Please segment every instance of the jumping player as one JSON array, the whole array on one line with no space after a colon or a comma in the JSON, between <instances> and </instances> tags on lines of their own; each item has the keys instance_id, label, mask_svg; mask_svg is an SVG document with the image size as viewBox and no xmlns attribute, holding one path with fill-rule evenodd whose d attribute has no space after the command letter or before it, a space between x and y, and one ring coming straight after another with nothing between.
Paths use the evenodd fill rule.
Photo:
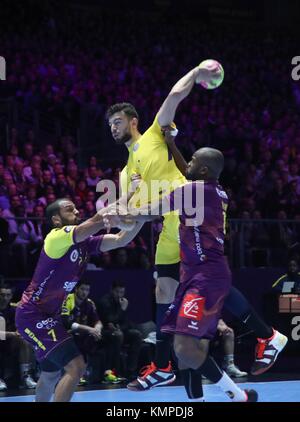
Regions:
<instances>
[{"instance_id":1,"label":"jumping player","mask_svg":"<svg viewBox=\"0 0 300 422\"><path fill-rule=\"evenodd\" d=\"M164 128L172 127L173 131L175 127L173 121L178 105L190 92L198 76L203 80L210 80L216 69L210 71L196 67L176 83L161 107L151 127L142 136L138 129L138 114L134 107L128 103L115 104L108 109L107 116L113 137L118 144L125 144L129 152L129 157L126 165L121 174L121 182L122 190L125 194L132 177L138 174L149 187L153 180L184 183L186 179L176 165L181 158L167 146L164 140ZM176 379L169 362L170 354L170 340L168 335L161 333L160 328L163 317L173 299L178 285L180 256L179 255L178 232L179 221L177 213L170 213L164 217L163 228L157 245L155 261L158 273L158 278L156 288L156 312L157 334L156 354L154 363L150 365L144 375L153 381L150 387L143 388L138 378L127 386L131 389L142 390L173 382ZM259 344L256 355L256 360L252 369L253 374L263 373L273 365L278 354L286 344L286 337L264 324L241 293L233 287L226 301L232 313L254 330L259 338ZM147 198L151 201L157 198Z\"/></svg>"},{"instance_id":2,"label":"jumping player","mask_svg":"<svg viewBox=\"0 0 300 422\"><path fill-rule=\"evenodd\" d=\"M179 104L190 92L198 76L205 81L211 80L212 76L218 72L217 67L211 70L203 69L196 67L177 82L162 105L153 123L143 135L138 131L138 114L134 106L128 103L119 103L110 107L107 112L107 117L111 130L112 135L117 144L127 146L129 153L127 164L121 173L121 183L122 193L126 193L131 182L131 178L138 174L148 187L149 197L145 199L144 203L159 199L151 194L151 181L159 181L174 182L174 185L180 185L186 181L177 167L173 158L164 141L162 127L173 122L176 110ZM159 238L156 250L155 262L158 273L158 278L156 286L156 314L157 336L155 363L151 367L163 384L171 383L176 379L170 364L170 343L169 336L162 334L160 330L161 323L166 311L173 300L178 285L180 257L179 253L178 234L179 221L177 213L170 213L164 216L163 228ZM136 386L139 390L139 385L135 379L128 387L132 389ZM159 381L154 385L161 385Z\"/></svg>"},{"instance_id":3,"label":"jumping player","mask_svg":"<svg viewBox=\"0 0 300 422\"><path fill-rule=\"evenodd\" d=\"M65 329L61 317L62 305L65 298L74 288L85 270L90 253L98 253L124 246L133 239L142 226L139 222L131 232L121 231L115 235L92 236L104 227L103 218L99 213L86 221L80 224L79 213L74 204L69 199L59 199L47 207L46 212L47 220L52 229L45 239L44 244L32 281L24 292L16 313L16 325L21 336L33 346L42 371L36 389L36 402L49 402L54 391L54 402L65 402L70 400L80 379L85 371L85 363L83 357L76 346L72 337ZM127 222L121 221L119 217L106 217L113 227Z\"/></svg>"},{"instance_id":4,"label":"jumping player","mask_svg":"<svg viewBox=\"0 0 300 422\"><path fill-rule=\"evenodd\" d=\"M224 238L225 234L224 225L228 200L226 193L218 183L218 179L224 165L224 158L220 151L210 148L203 148L195 152L186 170L186 177L192 181L176 189L158 202L148 206L151 216L162 215L168 210L179 210L180 220L179 230L181 263L180 270L180 282L174 301L167 312L161 330L166 333L174 334L174 350L178 360L178 364L187 393L190 399L203 401L203 395L201 379L202 374L215 383L225 392L232 401L257 401L257 393L253 390L241 390L216 364L212 358L208 357L209 341L215 336L224 301L229 292L231 284L231 274L224 253ZM151 386L151 381L147 377L139 381L147 387ZM149 219L148 215L136 217L142 221ZM145 207L141 207L141 213L145 212ZM201 210L203 214L197 215Z\"/></svg>"}]
</instances>

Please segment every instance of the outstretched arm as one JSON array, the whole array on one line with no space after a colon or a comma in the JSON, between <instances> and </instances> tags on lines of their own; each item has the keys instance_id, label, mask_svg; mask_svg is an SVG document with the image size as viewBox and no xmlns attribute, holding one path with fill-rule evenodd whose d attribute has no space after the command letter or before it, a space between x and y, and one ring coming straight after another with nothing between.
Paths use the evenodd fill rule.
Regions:
<instances>
[{"instance_id":1,"label":"outstretched arm","mask_svg":"<svg viewBox=\"0 0 300 422\"><path fill-rule=\"evenodd\" d=\"M179 104L183 99L189 95L195 82L200 80L203 81L210 81L213 75L215 75L218 70L217 64L216 67L210 70L204 68L200 69L198 65L184 76L174 85L169 94L162 105L158 113L158 122L161 126L165 126L169 125L173 122L175 115L176 110Z\"/></svg>"},{"instance_id":2,"label":"outstretched arm","mask_svg":"<svg viewBox=\"0 0 300 422\"><path fill-rule=\"evenodd\" d=\"M120 248L125 246L134 239L142 227L145 221L141 221L136 223L135 227L130 231L120 231L119 233L115 234L110 234L104 235L100 248L101 252L105 252L114 249Z\"/></svg>"},{"instance_id":3,"label":"outstretched arm","mask_svg":"<svg viewBox=\"0 0 300 422\"><path fill-rule=\"evenodd\" d=\"M76 243L82 242L90 237L90 236L95 234L105 227L103 219L103 214L105 214L105 209L103 209L89 219L75 227L74 232ZM115 216L105 217L110 219L109 224L110 222L110 227L117 227L120 222L119 217Z\"/></svg>"}]
</instances>

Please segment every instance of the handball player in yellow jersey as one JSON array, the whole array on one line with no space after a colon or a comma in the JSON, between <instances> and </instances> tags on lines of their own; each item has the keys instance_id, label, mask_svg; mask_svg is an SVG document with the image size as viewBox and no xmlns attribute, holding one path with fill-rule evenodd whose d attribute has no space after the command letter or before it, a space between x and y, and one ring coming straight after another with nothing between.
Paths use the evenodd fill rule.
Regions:
<instances>
[{"instance_id":1,"label":"handball player in yellow jersey","mask_svg":"<svg viewBox=\"0 0 300 422\"><path fill-rule=\"evenodd\" d=\"M108 109L107 116L113 138L120 145L125 144L129 150L129 155L127 164L121 173L121 182L122 192L126 193L133 177L139 175L141 179L149 188L149 197L145 200L152 203L158 198L151 191L151 182L156 181L165 181L174 184L169 186L169 191L163 190L165 196L185 181L184 177L186 164L174 143L166 143L164 135L172 129L172 135L176 137L176 127L173 122L178 105L191 91L196 79L206 81L217 75L218 69L207 70L196 67L177 82L171 90L157 114L152 125L142 135L138 129L138 114L134 107L128 103L115 104ZM170 350L170 337L160 332L162 320L169 306L173 301L178 284L180 259L178 237L179 218L176 214L170 213L164 217L164 222L157 246L155 261L158 273L158 278L156 288L156 306L157 340L155 361L134 381L127 385L129 389L138 391L172 383L176 379L169 362ZM270 368L275 362L278 355L286 345L287 338L264 322L255 311L244 296L236 288L232 287L229 295L226 299L226 308L258 336L258 346L255 355L255 361L251 369L253 375L261 374ZM151 385L143 383L145 377L151 380Z\"/></svg>"},{"instance_id":2,"label":"handball player in yellow jersey","mask_svg":"<svg viewBox=\"0 0 300 422\"><path fill-rule=\"evenodd\" d=\"M149 196L143 202L152 202L158 197L151 187L153 181L166 182L167 188L163 190L164 195L169 193L178 186L185 183L185 179L177 167L172 155L164 140L164 128L172 126L176 132L176 127L173 122L178 104L191 92L196 80L210 81L214 75L218 75L218 68L206 69L201 69L197 66L189 72L176 83L163 103L150 127L142 135L138 129L138 114L134 106L128 103L119 103L111 106L106 113L112 135L117 144L121 145L125 144L129 152L127 164L121 173L121 183L122 195L126 193L133 177L137 175L141 176L141 183L147 184ZM160 328L163 317L174 298L179 278L179 265L180 261L178 233L179 221L178 214L173 212L165 216L162 231L160 235L156 250L155 262L158 274L158 278L156 286L156 313L157 335L156 354L155 361L148 369L154 376L156 380L153 387L171 383L176 379L169 362L170 350L170 336L161 333ZM140 389L138 379L127 386L131 389Z\"/></svg>"}]
</instances>

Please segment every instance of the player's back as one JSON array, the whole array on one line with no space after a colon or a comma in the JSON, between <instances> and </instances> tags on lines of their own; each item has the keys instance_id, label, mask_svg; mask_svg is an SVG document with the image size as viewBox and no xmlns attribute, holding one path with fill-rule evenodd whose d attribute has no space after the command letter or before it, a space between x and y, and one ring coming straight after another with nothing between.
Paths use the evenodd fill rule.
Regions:
<instances>
[{"instance_id":1,"label":"player's back","mask_svg":"<svg viewBox=\"0 0 300 422\"><path fill-rule=\"evenodd\" d=\"M224 256L224 246L225 228L226 210L228 203L228 199L225 192L218 182L210 181L204 182L199 181L188 183L179 189L171 196L173 203L180 197L181 204L180 217L180 225L179 229L180 239L181 267L184 274L184 278L195 272L202 271L209 268L209 271L214 272L218 271L218 265L223 265L227 266Z\"/></svg>"}]
</instances>

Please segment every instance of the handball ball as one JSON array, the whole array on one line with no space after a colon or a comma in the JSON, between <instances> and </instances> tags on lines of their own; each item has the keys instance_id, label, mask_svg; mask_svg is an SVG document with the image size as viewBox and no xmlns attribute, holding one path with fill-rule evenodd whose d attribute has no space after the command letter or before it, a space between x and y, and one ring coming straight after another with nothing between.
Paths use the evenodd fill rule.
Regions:
<instances>
[{"instance_id":1,"label":"handball ball","mask_svg":"<svg viewBox=\"0 0 300 422\"><path fill-rule=\"evenodd\" d=\"M218 87L222 84L224 77L224 70L221 64L215 60L211 59L206 59L208 60L205 60L199 64L199 68L210 70L217 69L215 73L214 73L209 81L200 80L199 77L196 79L196 83L199 83L203 88L208 89L214 89Z\"/></svg>"}]
</instances>

